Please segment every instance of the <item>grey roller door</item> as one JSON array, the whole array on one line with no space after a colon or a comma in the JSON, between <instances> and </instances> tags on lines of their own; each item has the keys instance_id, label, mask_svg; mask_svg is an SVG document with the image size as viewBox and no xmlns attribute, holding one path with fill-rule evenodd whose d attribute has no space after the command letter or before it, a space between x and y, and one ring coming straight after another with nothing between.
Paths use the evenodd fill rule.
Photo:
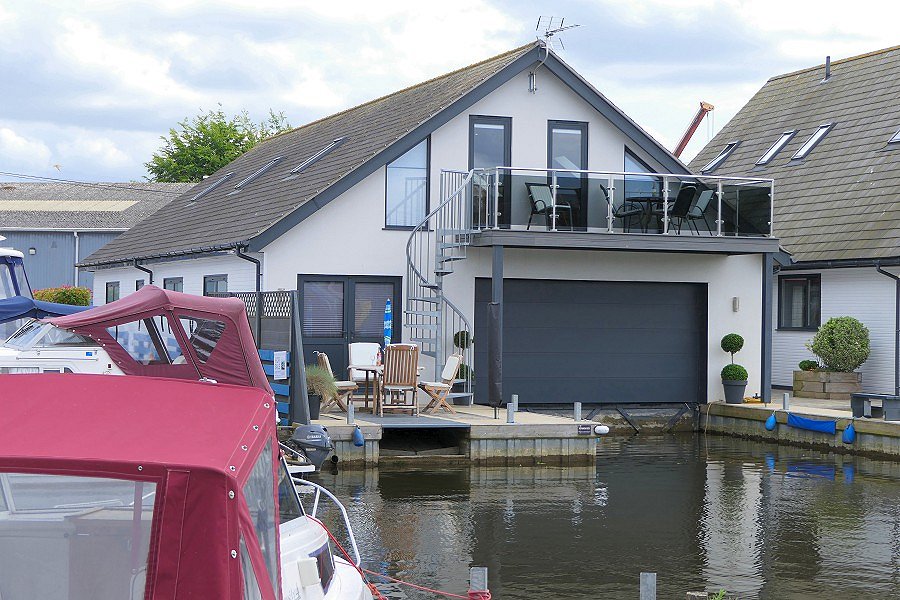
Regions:
<instances>
[{"instance_id":1,"label":"grey roller door","mask_svg":"<svg viewBox=\"0 0 900 600\"><path fill-rule=\"evenodd\" d=\"M517 393L521 403L618 403L705 402L707 290L705 284L625 282L604 282L504 279L503 391L505 399ZM476 283L475 352L476 400L485 403L486 395L477 392L487 389L487 308L491 294L490 279L478 279Z\"/></svg>"}]
</instances>

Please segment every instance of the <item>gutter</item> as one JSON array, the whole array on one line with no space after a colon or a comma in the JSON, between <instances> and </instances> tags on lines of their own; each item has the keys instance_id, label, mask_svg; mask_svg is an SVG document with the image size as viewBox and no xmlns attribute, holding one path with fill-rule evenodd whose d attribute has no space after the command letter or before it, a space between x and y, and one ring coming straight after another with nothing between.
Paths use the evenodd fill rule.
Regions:
<instances>
[{"instance_id":1,"label":"gutter","mask_svg":"<svg viewBox=\"0 0 900 600\"><path fill-rule=\"evenodd\" d=\"M900 257L894 257L883 259L858 259L832 260L799 262L789 265L782 266L781 270L810 270L821 269L844 268L878 267L881 266L900 266Z\"/></svg>"},{"instance_id":2,"label":"gutter","mask_svg":"<svg viewBox=\"0 0 900 600\"><path fill-rule=\"evenodd\" d=\"M255 319L256 323L257 345L259 345L261 333L262 307L261 280L262 275L261 268L261 261L254 257L245 254L242 246L235 247L235 256L241 259L254 263L256 276L255 292L256 308L256 314Z\"/></svg>"},{"instance_id":3,"label":"gutter","mask_svg":"<svg viewBox=\"0 0 900 600\"><path fill-rule=\"evenodd\" d=\"M233 251L239 247L247 247L248 243L244 241L226 244L176 251L145 255L127 257L97 261L87 261L76 264L80 267L119 266L126 266L133 264L137 261L143 262L148 260L172 258L197 254L204 254L218 252Z\"/></svg>"},{"instance_id":4,"label":"gutter","mask_svg":"<svg viewBox=\"0 0 900 600\"><path fill-rule=\"evenodd\" d=\"M895 325L894 348L894 396L900 396L900 276L893 274L882 269L880 264L876 262L875 267L877 272L894 280L895 284Z\"/></svg>"},{"instance_id":5,"label":"gutter","mask_svg":"<svg viewBox=\"0 0 900 600\"><path fill-rule=\"evenodd\" d=\"M139 264L136 259L133 264L134 268L135 268L148 274L149 280L149 284L152 285L154 281L153 278L153 271L148 268L144 267Z\"/></svg>"}]
</instances>

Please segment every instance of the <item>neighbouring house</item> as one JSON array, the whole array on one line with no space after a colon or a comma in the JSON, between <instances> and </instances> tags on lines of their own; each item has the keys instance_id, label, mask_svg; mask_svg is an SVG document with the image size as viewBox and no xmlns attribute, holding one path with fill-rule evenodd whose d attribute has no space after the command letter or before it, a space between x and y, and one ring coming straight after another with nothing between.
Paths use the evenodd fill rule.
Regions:
<instances>
[{"instance_id":1,"label":"neighbouring house","mask_svg":"<svg viewBox=\"0 0 900 600\"><path fill-rule=\"evenodd\" d=\"M36 289L65 285L93 286L93 273L76 267L77 263L190 188L193 184L144 183L40 183L0 182L0 235L6 238L0 245L22 251L31 288Z\"/></svg>"},{"instance_id":2,"label":"neighbouring house","mask_svg":"<svg viewBox=\"0 0 900 600\"><path fill-rule=\"evenodd\" d=\"M429 376L469 333L475 345L464 349L468 368L474 366L474 401L488 401L490 339L503 343L493 354L502 362L502 395L518 394L521 403L697 403L722 397L719 370L729 361L718 345L723 334L739 331L747 340L739 358L750 371L748 393L767 393L767 312L763 310L778 241L769 235L771 180L699 178L541 42L535 42L275 136L248 152L83 261L94 273L98 299L113 288L123 295L149 269L157 286L193 293L282 289L300 291L305 352L326 351L336 372L346 372L348 342L382 340L385 300L394 305L393 339L419 343ZM502 341L488 334L499 325Z\"/></svg>"},{"instance_id":3,"label":"neighbouring house","mask_svg":"<svg viewBox=\"0 0 900 600\"><path fill-rule=\"evenodd\" d=\"M772 77L691 162L692 171L717 174L762 176L776 179L774 231L793 261L774 274L777 287L773 344L773 385L789 387L800 360L814 358L804 345L829 317L848 315L856 317L870 329L872 354L861 370L864 391L890 393L895 387L895 280L876 269L897 275L900 271L900 100L900 46Z\"/></svg>"}]
</instances>

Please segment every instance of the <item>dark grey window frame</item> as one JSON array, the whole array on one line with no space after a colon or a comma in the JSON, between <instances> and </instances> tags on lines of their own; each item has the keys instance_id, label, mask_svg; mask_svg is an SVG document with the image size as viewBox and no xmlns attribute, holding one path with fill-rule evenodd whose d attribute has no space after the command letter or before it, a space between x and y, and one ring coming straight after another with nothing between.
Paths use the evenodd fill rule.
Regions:
<instances>
[{"instance_id":1,"label":"dark grey window frame","mask_svg":"<svg viewBox=\"0 0 900 600\"><path fill-rule=\"evenodd\" d=\"M385 165L384 200L384 230L388 230L409 231L416 228L418 224L409 226L387 225L388 203L388 169L391 164L406 154L405 152ZM429 214L430 210L431 170L431 135L427 135L423 140L426 144L426 184L425 213L422 219ZM421 141L412 146L411 150L421 143Z\"/></svg>"},{"instance_id":2,"label":"dark grey window frame","mask_svg":"<svg viewBox=\"0 0 900 600\"><path fill-rule=\"evenodd\" d=\"M163 289L171 291L178 291L183 292L183 277L172 277L168 278L163 278ZM181 290L176 290L169 287L169 282L181 282Z\"/></svg>"},{"instance_id":3,"label":"dark grey window frame","mask_svg":"<svg viewBox=\"0 0 900 600\"><path fill-rule=\"evenodd\" d=\"M727 143L725 147L710 161L701 169L701 173L708 173L713 172L724 164L741 142L740 139Z\"/></svg>"},{"instance_id":4,"label":"dark grey window frame","mask_svg":"<svg viewBox=\"0 0 900 600\"><path fill-rule=\"evenodd\" d=\"M135 284L135 291L137 291L141 289L146 284L145 279L141 278L142 279L136 279Z\"/></svg>"},{"instance_id":5,"label":"dark grey window frame","mask_svg":"<svg viewBox=\"0 0 900 600\"><path fill-rule=\"evenodd\" d=\"M900 129L898 129L896 133L889 139L888 143L889 145L896 144L900 144Z\"/></svg>"},{"instance_id":6,"label":"dark grey window frame","mask_svg":"<svg viewBox=\"0 0 900 600\"><path fill-rule=\"evenodd\" d=\"M547 125L547 165L548 169L552 168L552 133L554 128L579 129L582 136L581 159L582 166L581 170L588 170L588 154L589 140L588 135L589 123L587 122L562 120L548 120Z\"/></svg>"},{"instance_id":7,"label":"dark grey window frame","mask_svg":"<svg viewBox=\"0 0 900 600\"><path fill-rule=\"evenodd\" d=\"M228 278L228 274L213 274L211 275L205 275L203 278L203 295L206 296L208 295L207 290L207 281L224 281L226 284L226 289L227 291Z\"/></svg>"},{"instance_id":8,"label":"dark grey window frame","mask_svg":"<svg viewBox=\"0 0 900 600\"><path fill-rule=\"evenodd\" d=\"M801 162L810 156L813 151L827 136L835 127L838 123L834 122L830 122L818 126L814 132L810 136L798 149L792 157L790 163ZM819 132L825 130L809 147L802 156L797 156L800 152Z\"/></svg>"},{"instance_id":9,"label":"dark grey window frame","mask_svg":"<svg viewBox=\"0 0 900 600\"><path fill-rule=\"evenodd\" d=\"M625 166L625 160L628 156L634 161L638 163L649 173L659 173L626 145L625 144L623 155L623 171L629 171ZM628 176L623 176L623 182L622 199L626 199L633 196L628 196L628 185L629 181ZM658 175L658 183L661 191L663 180L662 175ZM632 179L633 183L636 180Z\"/></svg>"},{"instance_id":10,"label":"dark grey window frame","mask_svg":"<svg viewBox=\"0 0 900 600\"><path fill-rule=\"evenodd\" d=\"M821 274L783 274L778 276L777 330L782 331L817 331L821 324ZM803 309L804 316L803 317L804 325L799 327L785 326L783 318L783 288L785 280L806 280L806 298ZM810 322L809 307L809 294L810 285L814 282L818 287L819 291L818 298L819 303L818 320L815 324Z\"/></svg>"},{"instance_id":11,"label":"dark grey window frame","mask_svg":"<svg viewBox=\"0 0 900 600\"><path fill-rule=\"evenodd\" d=\"M120 281L110 281L106 283L105 288L106 292L105 296L106 304L117 300L121 298L121 290ZM110 301L110 292L114 289L115 291L115 297Z\"/></svg>"},{"instance_id":12,"label":"dark grey window frame","mask_svg":"<svg viewBox=\"0 0 900 600\"><path fill-rule=\"evenodd\" d=\"M469 114L468 144L468 167L470 171L474 168L474 133L476 124L488 124L505 126L506 136L503 152L505 165L493 165L511 167L512 165L512 117ZM501 226L504 225L503 218L508 226L511 210L511 173L507 172L502 175L503 193L499 201L499 210L501 217Z\"/></svg>"},{"instance_id":13,"label":"dark grey window frame","mask_svg":"<svg viewBox=\"0 0 900 600\"><path fill-rule=\"evenodd\" d=\"M782 132L772 145L767 149L755 164L757 166L765 166L772 162L785 147L791 142L798 132L797 130L787 130ZM773 154L768 159L764 160L766 156L775 149ZM779 146L776 151L776 146Z\"/></svg>"}]
</instances>

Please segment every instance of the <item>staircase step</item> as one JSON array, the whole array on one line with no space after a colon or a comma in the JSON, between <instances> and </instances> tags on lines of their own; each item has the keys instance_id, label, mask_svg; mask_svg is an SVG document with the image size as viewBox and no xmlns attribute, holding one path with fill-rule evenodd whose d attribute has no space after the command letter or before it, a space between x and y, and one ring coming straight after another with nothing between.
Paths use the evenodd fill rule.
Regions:
<instances>
[{"instance_id":1,"label":"staircase step","mask_svg":"<svg viewBox=\"0 0 900 600\"><path fill-rule=\"evenodd\" d=\"M413 301L433 303L440 303L441 300L437 297L409 297L407 301Z\"/></svg>"},{"instance_id":2,"label":"staircase step","mask_svg":"<svg viewBox=\"0 0 900 600\"><path fill-rule=\"evenodd\" d=\"M474 232L473 230L467 229L438 229L436 233L440 236L449 235L468 235Z\"/></svg>"},{"instance_id":3,"label":"staircase step","mask_svg":"<svg viewBox=\"0 0 900 600\"><path fill-rule=\"evenodd\" d=\"M453 248L460 248L469 246L469 244L464 242L444 242L446 243L441 243L437 246L442 249Z\"/></svg>"},{"instance_id":4,"label":"staircase step","mask_svg":"<svg viewBox=\"0 0 900 600\"><path fill-rule=\"evenodd\" d=\"M440 269L435 269L434 272L436 275L440 276L453 273L453 270L444 268L442 269L438 268Z\"/></svg>"},{"instance_id":5,"label":"staircase step","mask_svg":"<svg viewBox=\"0 0 900 600\"><path fill-rule=\"evenodd\" d=\"M413 310L404 310L404 313L408 315L419 315L433 317L437 317L441 316L441 311L435 311Z\"/></svg>"},{"instance_id":6,"label":"staircase step","mask_svg":"<svg viewBox=\"0 0 900 600\"><path fill-rule=\"evenodd\" d=\"M434 358L438 357L436 351L432 351L422 350L421 352L420 350L420 355L428 356L429 357Z\"/></svg>"},{"instance_id":7,"label":"staircase step","mask_svg":"<svg viewBox=\"0 0 900 600\"><path fill-rule=\"evenodd\" d=\"M436 331L438 329L438 325L434 324L410 323L404 323L404 327L407 327L413 329L419 329Z\"/></svg>"},{"instance_id":8,"label":"staircase step","mask_svg":"<svg viewBox=\"0 0 900 600\"><path fill-rule=\"evenodd\" d=\"M420 283L419 285L424 288L437 290L441 288L440 284L428 282L426 283Z\"/></svg>"},{"instance_id":9,"label":"staircase step","mask_svg":"<svg viewBox=\"0 0 900 600\"><path fill-rule=\"evenodd\" d=\"M410 341L425 344L435 344L438 338L432 337L410 337Z\"/></svg>"},{"instance_id":10,"label":"staircase step","mask_svg":"<svg viewBox=\"0 0 900 600\"><path fill-rule=\"evenodd\" d=\"M450 256L444 256L439 258L437 262L442 263L466 259L466 257L464 256L452 255Z\"/></svg>"},{"instance_id":11,"label":"staircase step","mask_svg":"<svg viewBox=\"0 0 900 600\"><path fill-rule=\"evenodd\" d=\"M468 392L452 392L448 394L447 393L447 398L455 398L472 397L474 393Z\"/></svg>"}]
</instances>

